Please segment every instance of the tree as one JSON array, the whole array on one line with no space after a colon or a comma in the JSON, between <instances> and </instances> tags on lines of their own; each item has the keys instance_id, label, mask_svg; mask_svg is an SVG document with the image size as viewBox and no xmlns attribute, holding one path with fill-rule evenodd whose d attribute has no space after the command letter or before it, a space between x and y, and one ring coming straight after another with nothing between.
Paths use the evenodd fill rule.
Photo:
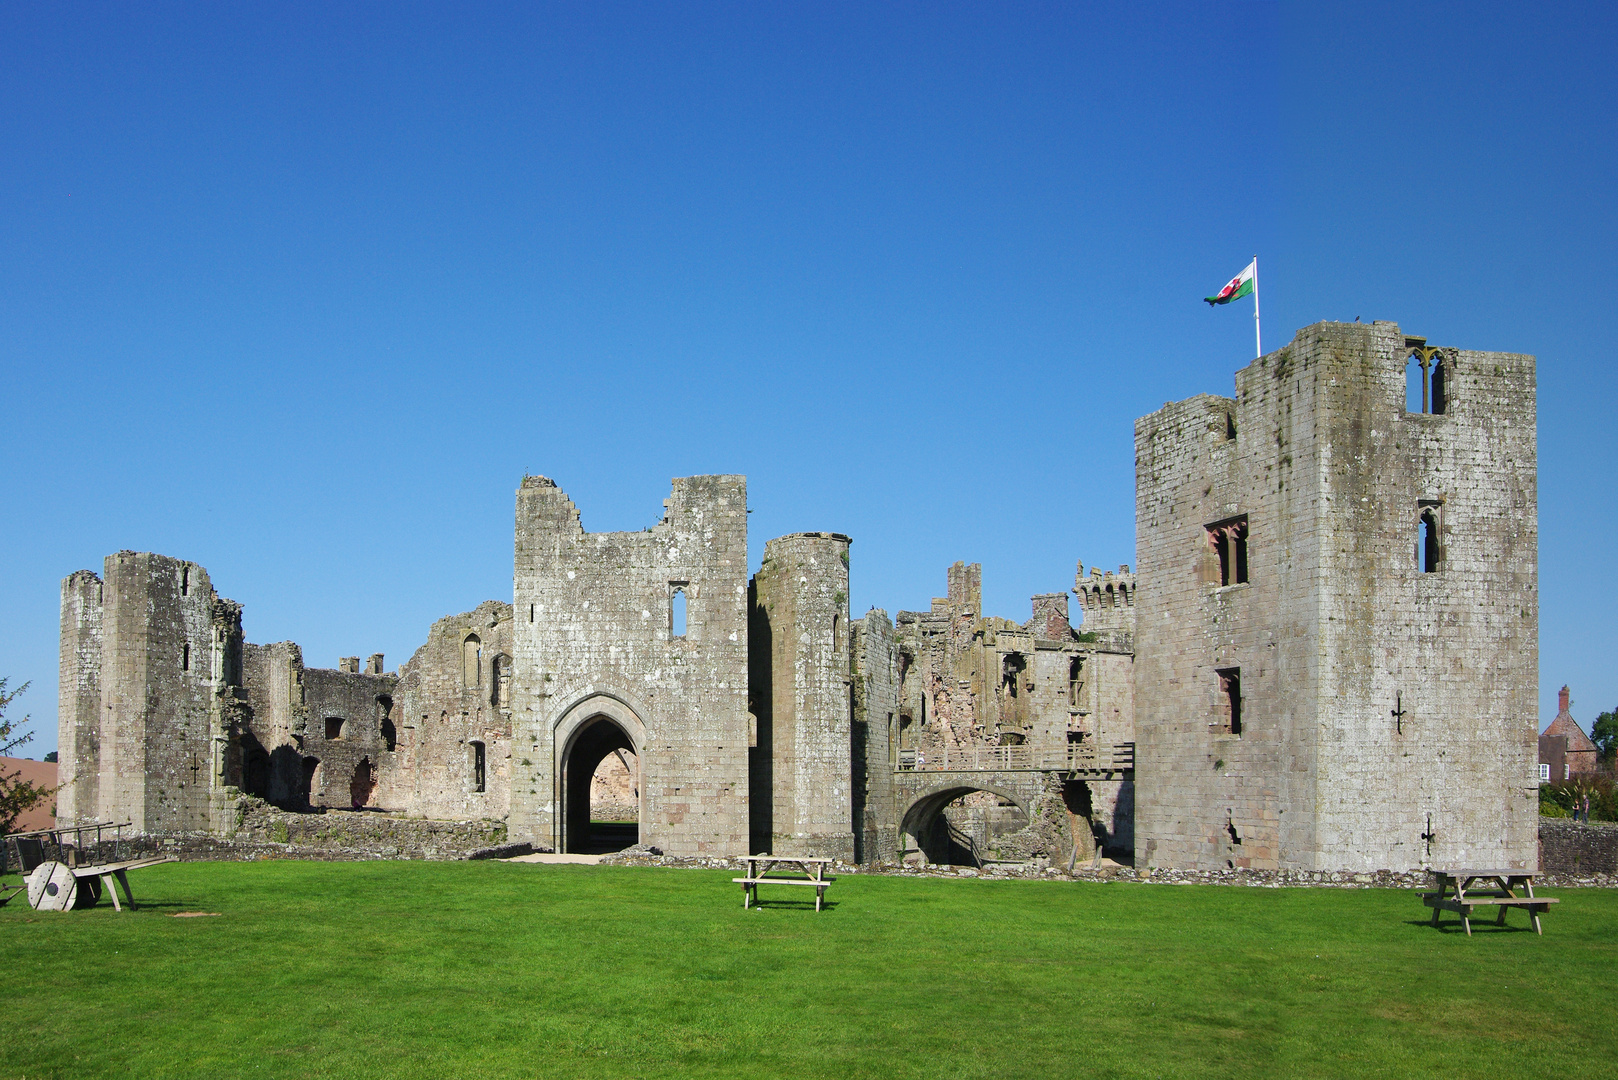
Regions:
<instances>
[{"instance_id":1,"label":"tree","mask_svg":"<svg viewBox=\"0 0 1618 1080\"><path fill-rule=\"evenodd\" d=\"M0 836L10 832L22 814L50 798L57 789L40 787L30 782L22 781L20 772L8 773L0 767ZM32 741L32 732L13 737L14 723L5 719L4 712L11 702L28 688L29 683L24 683L15 690L7 692L7 678L0 678L0 756L8 755L13 749ZM22 723L26 724L29 718L25 716Z\"/></svg>"},{"instance_id":2,"label":"tree","mask_svg":"<svg viewBox=\"0 0 1618 1080\"><path fill-rule=\"evenodd\" d=\"M1597 747L1600 764L1611 765L1618 756L1618 709L1598 714L1592 729L1591 738Z\"/></svg>"}]
</instances>

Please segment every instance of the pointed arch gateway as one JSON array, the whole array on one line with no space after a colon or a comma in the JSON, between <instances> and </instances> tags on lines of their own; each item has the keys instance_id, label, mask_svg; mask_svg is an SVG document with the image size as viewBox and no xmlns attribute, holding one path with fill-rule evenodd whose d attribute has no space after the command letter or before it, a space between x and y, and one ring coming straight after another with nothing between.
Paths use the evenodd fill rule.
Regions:
<instances>
[{"instance_id":1,"label":"pointed arch gateway","mask_svg":"<svg viewBox=\"0 0 1618 1080\"><path fill-rule=\"evenodd\" d=\"M637 710L620 698L609 694L594 694L572 705L553 728L556 796L555 847L560 852L603 853L632 846L641 841L645 807L644 786L641 782L645 725ZM633 829L623 823L592 822L592 784L603 765L627 769L631 761L636 818Z\"/></svg>"}]
</instances>

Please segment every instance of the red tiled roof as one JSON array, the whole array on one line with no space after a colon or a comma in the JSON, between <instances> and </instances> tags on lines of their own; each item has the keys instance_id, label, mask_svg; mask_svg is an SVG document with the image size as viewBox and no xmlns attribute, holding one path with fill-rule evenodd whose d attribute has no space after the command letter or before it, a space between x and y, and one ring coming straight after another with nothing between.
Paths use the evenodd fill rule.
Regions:
<instances>
[{"instance_id":1,"label":"red tiled roof","mask_svg":"<svg viewBox=\"0 0 1618 1080\"><path fill-rule=\"evenodd\" d=\"M1543 734L1550 736L1563 736L1567 738L1567 752L1596 752L1597 748L1567 711L1562 711L1553 721Z\"/></svg>"}]
</instances>

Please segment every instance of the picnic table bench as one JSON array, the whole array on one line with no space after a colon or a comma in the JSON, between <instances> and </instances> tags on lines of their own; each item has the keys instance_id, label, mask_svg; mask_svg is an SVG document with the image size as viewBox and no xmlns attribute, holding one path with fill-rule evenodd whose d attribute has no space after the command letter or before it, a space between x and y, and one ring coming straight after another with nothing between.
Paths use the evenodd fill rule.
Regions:
<instances>
[{"instance_id":1,"label":"picnic table bench","mask_svg":"<svg viewBox=\"0 0 1618 1080\"><path fill-rule=\"evenodd\" d=\"M1467 936L1471 935L1470 921L1475 909L1492 907L1497 910L1496 926L1504 926L1507 910L1513 907L1524 908L1529 913L1535 934L1542 934L1540 915L1559 900L1549 897L1535 897L1533 890L1533 875L1513 870L1485 869L1432 870L1438 882L1438 891L1423 893L1423 903L1433 909L1431 925L1437 927L1441 910L1460 914ZM1477 891L1473 891L1475 882L1482 882ZM1518 896L1516 889L1524 889L1524 895Z\"/></svg>"},{"instance_id":2,"label":"picnic table bench","mask_svg":"<svg viewBox=\"0 0 1618 1080\"><path fill-rule=\"evenodd\" d=\"M732 879L734 883L741 883L744 887L744 909L759 902L757 888L759 884L773 884L814 887L816 911L821 911L825 889L836 879L825 877L825 869L833 860L825 858L759 855L746 856L747 868L746 876ZM768 876L770 871L778 866L796 867L796 876Z\"/></svg>"}]
</instances>

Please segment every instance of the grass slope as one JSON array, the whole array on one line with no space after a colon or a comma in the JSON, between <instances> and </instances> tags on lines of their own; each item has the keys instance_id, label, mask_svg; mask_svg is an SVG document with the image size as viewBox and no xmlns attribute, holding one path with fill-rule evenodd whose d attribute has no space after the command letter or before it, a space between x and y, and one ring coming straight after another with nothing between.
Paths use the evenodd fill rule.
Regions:
<instances>
[{"instance_id":1,"label":"grass slope","mask_svg":"<svg viewBox=\"0 0 1618 1080\"><path fill-rule=\"evenodd\" d=\"M835 905L821 914L789 902L745 913L727 872L488 863L344 863L169 864L132 874L139 912L34 913L19 901L0 911L0 957L8 1038L0 1075L35 1077L875 1077L1522 1076L1618 1076L1618 1026L1612 1021L1618 893L1563 889L1542 939L1520 929L1434 932L1412 892L1286 890L844 876L827 894ZM193 909L223 913L217 918L169 918Z\"/></svg>"}]
</instances>

